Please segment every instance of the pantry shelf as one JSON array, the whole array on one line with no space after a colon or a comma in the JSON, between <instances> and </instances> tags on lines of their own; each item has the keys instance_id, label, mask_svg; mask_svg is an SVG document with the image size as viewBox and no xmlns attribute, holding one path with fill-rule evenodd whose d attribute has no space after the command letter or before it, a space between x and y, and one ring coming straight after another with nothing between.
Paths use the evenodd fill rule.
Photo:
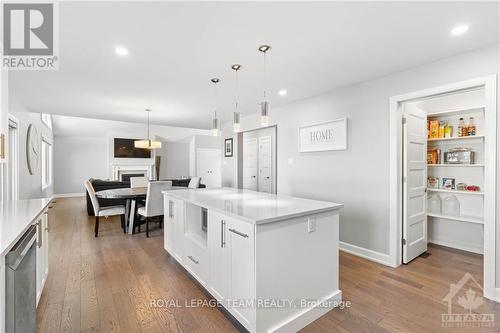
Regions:
<instances>
[{"instance_id":1,"label":"pantry shelf","mask_svg":"<svg viewBox=\"0 0 500 333\"><path fill-rule=\"evenodd\" d=\"M430 117L434 118L442 116L450 116L460 114L465 114L484 111L485 107L485 106L481 105L479 106L472 107L466 108L454 109L450 110L440 111L432 113L428 113L427 115L430 119Z\"/></svg>"},{"instance_id":2,"label":"pantry shelf","mask_svg":"<svg viewBox=\"0 0 500 333\"><path fill-rule=\"evenodd\" d=\"M459 216L450 216L439 214L431 213L427 213L428 218L429 217L440 218L445 219L458 221L472 223L480 224L484 224L483 218L482 217L474 216L463 215Z\"/></svg>"},{"instance_id":3,"label":"pantry shelf","mask_svg":"<svg viewBox=\"0 0 500 333\"><path fill-rule=\"evenodd\" d=\"M458 167L462 168L475 167L484 167L484 164L427 164L428 167Z\"/></svg>"},{"instance_id":4,"label":"pantry shelf","mask_svg":"<svg viewBox=\"0 0 500 333\"><path fill-rule=\"evenodd\" d=\"M445 141L457 141L476 140L481 140L485 138L485 136L483 135L476 135L474 136L455 137L445 138L436 138L428 139L428 142Z\"/></svg>"},{"instance_id":5,"label":"pantry shelf","mask_svg":"<svg viewBox=\"0 0 500 333\"><path fill-rule=\"evenodd\" d=\"M455 190L437 189L432 188L428 188L426 189L430 192L434 192L447 193L455 194L480 195L478 196L484 195L484 192L476 191L471 191Z\"/></svg>"}]
</instances>

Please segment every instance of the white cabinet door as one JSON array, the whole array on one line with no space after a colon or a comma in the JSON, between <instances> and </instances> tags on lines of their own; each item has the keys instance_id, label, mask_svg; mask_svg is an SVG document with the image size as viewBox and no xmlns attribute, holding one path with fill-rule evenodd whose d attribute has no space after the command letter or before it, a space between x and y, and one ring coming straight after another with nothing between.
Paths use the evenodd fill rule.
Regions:
<instances>
[{"instance_id":1,"label":"white cabinet door","mask_svg":"<svg viewBox=\"0 0 500 333\"><path fill-rule=\"evenodd\" d=\"M259 192L273 193L272 182L272 136L266 136L264 137L259 137L259 144L258 161L259 175L258 188Z\"/></svg>"},{"instance_id":2,"label":"white cabinet door","mask_svg":"<svg viewBox=\"0 0 500 333\"><path fill-rule=\"evenodd\" d=\"M255 251L254 240L254 225L246 222L240 221L235 219L231 219L227 233L230 252L230 279L231 299L237 302L245 302L255 300L255 274L254 255ZM246 322L246 326L254 324L254 309L250 306L239 306L233 308L235 314L239 317L238 319Z\"/></svg>"},{"instance_id":3,"label":"white cabinet door","mask_svg":"<svg viewBox=\"0 0 500 333\"><path fill-rule=\"evenodd\" d=\"M221 187L221 149L212 149L198 148L197 151L197 159L196 163L197 167L197 176L201 178L201 182L206 185L207 188L216 188Z\"/></svg>"},{"instance_id":4,"label":"white cabinet door","mask_svg":"<svg viewBox=\"0 0 500 333\"><path fill-rule=\"evenodd\" d=\"M258 165L258 152L257 139L255 138L244 140L243 147L243 188L256 191L258 190L258 181L257 177Z\"/></svg>"},{"instance_id":5,"label":"white cabinet door","mask_svg":"<svg viewBox=\"0 0 500 333\"><path fill-rule=\"evenodd\" d=\"M229 296L229 282L230 278L229 261L229 251L227 241L228 218L225 216L209 210L208 215L208 240L210 264L210 276L209 289L218 301L225 301Z\"/></svg>"},{"instance_id":6,"label":"white cabinet door","mask_svg":"<svg viewBox=\"0 0 500 333\"><path fill-rule=\"evenodd\" d=\"M404 163L403 170L403 196L404 200L403 209L403 263L409 262L427 250L427 219L426 210L427 198L426 194L427 178L427 116L424 111L413 106L406 105L404 112L404 146L403 159Z\"/></svg>"},{"instance_id":7,"label":"white cabinet door","mask_svg":"<svg viewBox=\"0 0 500 333\"><path fill-rule=\"evenodd\" d=\"M174 199L172 197L172 218L174 227L173 240L174 247L173 249L174 253L173 253L176 258L180 263L184 263L184 203L182 200Z\"/></svg>"},{"instance_id":8,"label":"white cabinet door","mask_svg":"<svg viewBox=\"0 0 500 333\"><path fill-rule=\"evenodd\" d=\"M37 227L37 233L36 256L36 299L37 305L42 293L48 273L48 215L45 211L39 218L36 223Z\"/></svg>"}]
</instances>

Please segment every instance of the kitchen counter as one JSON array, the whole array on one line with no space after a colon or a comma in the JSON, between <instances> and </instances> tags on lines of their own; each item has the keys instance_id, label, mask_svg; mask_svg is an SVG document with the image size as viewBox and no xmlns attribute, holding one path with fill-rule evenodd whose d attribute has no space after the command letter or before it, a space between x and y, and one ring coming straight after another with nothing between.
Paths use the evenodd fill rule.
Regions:
<instances>
[{"instance_id":1,"label":"kitchen counter","mask_svg":"<svg viewBox=\"0 0 500 333\"><path fill-rule=\"evenodd\" d=\"M45 210L52 200L51 198L42 198L40 199L35 199L19 200L0 202L0 255L4 255L20 238L39 215Z\"/></svg>"},{"instance_id":2,"label":"kitchen counter","mask_svg":"<svg viewBox=\"0 0 500 333\"><path fill-rule=\"evenodd\" d=\"M163 193L185 201L208 209L212 209L231 216L256 224L262 224L313 214L335 210L343 207L342 204L299 198L283 195L279 195L232 188L221 188L219 189L190 189L170 191L164 191Z\"/></svg>"}]
</instances>

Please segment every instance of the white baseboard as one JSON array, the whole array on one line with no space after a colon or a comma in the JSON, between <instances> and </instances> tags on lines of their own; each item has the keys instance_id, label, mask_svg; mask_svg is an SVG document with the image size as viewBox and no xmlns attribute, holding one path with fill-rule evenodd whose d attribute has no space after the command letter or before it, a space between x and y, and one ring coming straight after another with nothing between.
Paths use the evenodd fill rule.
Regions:
<instances>
[{"instance_id":1,"label":"white baseboard","mask_svg":"<svg viewBox=\"0 0 500 333\"><path fill-rule=\"evenodd\" d=\"M319 318L334 308L339 306L342 299L342 292L339 289L319 302L314 306L310 307L290 318L286 321L266 331L272 333L281 333L296 332L298 331Z\"/></svg>"},{"instance_id":2,"label":"white baseboard","mask_svg":"<svg viewBox=\"0 0 500 333\"><path fill-rule=\"evenodd\" d=\"M495 293L494 297L495 297L494 301L498 303L500 303L500 288L495 288Z\"/></svg>"},{"instance_id":3,"label":"white baseboard","mask_svg":"<svg viewBox=\"0 0 500 333\"><path fill-rule=\"evenodd\" d=\"M83 192L81 193L73 193L59 194L55 194L54 193L53 198L66 198L77 197L81 197L85 196L85 193Z\"/></svg>"},{"instance_id":4,"label":"white baseboard","mask_svg":"<svg viewBox=\"0 0 500 333\"><path fill-rule=\"evenodd\" d=\"M348 243L340 241L339 244L339 250L370 260L387 266L393 267L390 262L390 257L389 255L362 247Z\"/></svg>"},{"instance_id":5,"label":"white baseboard","mask_svg":"<svg viewBox=\"0 0 500 333\"><path fill-rule=\"evenodd\" d=\"M483 254L483 248L481 247L476 246L468 244L457 242L453 240L441 239L428 239L428 242L431 243L456 249L479 254Z\"/></svg>"}]
</instances>

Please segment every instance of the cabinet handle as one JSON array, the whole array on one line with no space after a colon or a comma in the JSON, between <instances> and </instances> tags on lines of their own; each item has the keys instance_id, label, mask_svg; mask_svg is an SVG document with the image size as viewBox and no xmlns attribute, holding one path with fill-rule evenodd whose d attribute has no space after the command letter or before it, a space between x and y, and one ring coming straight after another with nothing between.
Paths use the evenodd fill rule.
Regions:
<instances>
[{"instance_id":1,"label":"cabinet handle","mask_svg":"<svg viewBox=\"0 0 500 333\"><path fill-rule=\"evenodd\" d=\"M172 218L174 217L173 209L174 203L171 201L169 201L169 217Z\"/></svg>"},{"instance_id":2,"label":"cabinet handle","mask_svg":"<svg viewBox=\"0 0 500 333\"><path fill-rule=\"evenodd\" d=\"M188 256L189 259L196 264L199 264L199 261L198 261L191 256Z\"/></svg>"},{"instance_id":3,"label":"cabinet handle","mask_svg":"<svg viewBox=\"0 0 500 333\"><path fill-rule=\"evenodd\" d=\"M48 212L43 213L47 216L47 225L45 229L48 233L49 231L49 216Z\"/></svg>"},{"instance_id":4,"label":"cabinet handle","mask_svg":"<svg viewBox=\"0 0 500 333\"><path fill-rule=\"evenodd\" d=\"M42 222L40 219L37 223L38 231L38 235L37 244L38 248L41 248L42 246Z\"/></svg>"},{"instance_id":5,"label":"cabinet handle","mask_svg":"<svg viewBox=\"0 0 500 333\"><path fill-rule=\"evenodd\" d=\"M242 237L247 238L249 237L248 234L245 234L238 231L234 229L231 228L227 230L229 230L229 231L238 235Z\"/></svg>"},{"instance_id":6,"label":"cabinet handle","mask_svg":"<svg viewBox=\"0 0 500 333\"><path fill-rule=\"evenodd\" d=\"M225 236L225 227L226 223L225 220L221 220L221 248L225 248L226 243Z\"/></svg>"}]
</instances>

